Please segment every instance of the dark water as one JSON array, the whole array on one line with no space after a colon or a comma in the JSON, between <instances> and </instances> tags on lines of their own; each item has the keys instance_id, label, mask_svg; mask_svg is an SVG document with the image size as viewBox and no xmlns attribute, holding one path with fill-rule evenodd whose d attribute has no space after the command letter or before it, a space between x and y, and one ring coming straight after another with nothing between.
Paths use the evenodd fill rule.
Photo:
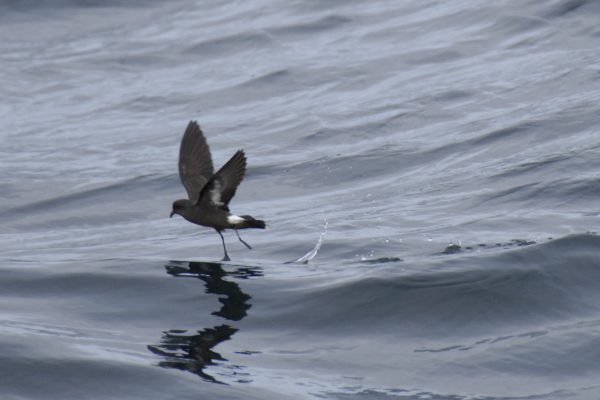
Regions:
<instances>
[{"instance_id":1,"label":"dark water","mask_svg":"<svg viewBox=\"0 0 600 400\"><path fill-rule=\"evenodd\" d=\"M0 168L0 277L0 399L453 399L600 399L600 239L597 235L600 191L600 3L592 0L510 1L391 1L195 2L47 0L0 3ZM230 208L238 214L249 213L268 222L267 231L245 231L243 237L255 247L250 252L231 234L226 235L233 262L221 264L221 243L216 233L168 216L172 201L185 195L175 170L179 141L188 120L197 118L206 132L218 168L238 148L246 149L250 169ZM313 250L321 238L321 247L308 264L289 263Z\"/></svg>"}]
</instances>

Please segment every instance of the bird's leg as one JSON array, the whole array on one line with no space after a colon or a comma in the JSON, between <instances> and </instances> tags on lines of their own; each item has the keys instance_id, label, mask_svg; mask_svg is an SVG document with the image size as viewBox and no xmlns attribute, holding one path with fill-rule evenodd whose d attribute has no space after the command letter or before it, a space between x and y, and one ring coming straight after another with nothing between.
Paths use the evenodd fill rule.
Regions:
<instances>
[{"instance_id":1,"label":"bird's leg","mask_svg":"<svg viewBox=\"0 0 600 400\"><path fill-rule=\"evenodd\" d=\"M223 257L222 261L231 261L227 252L225 243L224 238L220 231L218 229L217 232L220 235L222 242L224 250L224 259Z\"/></svg>"},{"instance_id":2,"label":"bird's leg","mask_svg":"<svg viewBox=\"0 0 600 400\"><path fill-rule=\"evenodd\" d=\"M237 230L238 229L234 229L235 232L238 238L247 248L251 250L253 248L243 240L240 236Z\"/></svg>"}]
</instances>

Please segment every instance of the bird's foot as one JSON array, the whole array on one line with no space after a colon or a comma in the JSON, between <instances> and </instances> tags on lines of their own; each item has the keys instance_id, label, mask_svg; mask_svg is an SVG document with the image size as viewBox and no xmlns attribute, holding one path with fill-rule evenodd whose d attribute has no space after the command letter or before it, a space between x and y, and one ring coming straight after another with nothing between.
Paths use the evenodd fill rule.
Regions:
<instances>
[{"instance_id":1,"label":"bird's foot","mask_svg":"<svg viewBox=\"0 0 600 400\"><path fill-rule=\"evenodd\" d=\"M227 254L226 253L224 257L223 257L222 261L231 261L231 260Z\"/></svg>"},{"instance_id":2,"label":"bird's foot","mask_svg":"<svg viewBox=\"0 0 600 400\"><path fill-rule=\"evenodd\" d=\"M240 241L241 242L250 250L253 248L241 238L236 228L235 231L235 232L237 236Z\"/></svg>"}]
</instances>

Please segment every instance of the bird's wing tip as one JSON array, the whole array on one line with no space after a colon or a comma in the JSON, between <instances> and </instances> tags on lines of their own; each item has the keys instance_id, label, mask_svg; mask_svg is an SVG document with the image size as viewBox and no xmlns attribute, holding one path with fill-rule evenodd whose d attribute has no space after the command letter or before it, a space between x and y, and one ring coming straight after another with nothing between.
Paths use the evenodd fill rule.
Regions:
<instances>
[{"instance_id":1,"label":"bird's wing tip","mask_svg":"<svg viewBox=\"0 0 600 400\"><path fill-rule=\"evenodd\" d=\"M196 128L200 129L200 127L197 121L195 120L190 120L188 124L188 128Z\"/></svg>"}]
</instances>

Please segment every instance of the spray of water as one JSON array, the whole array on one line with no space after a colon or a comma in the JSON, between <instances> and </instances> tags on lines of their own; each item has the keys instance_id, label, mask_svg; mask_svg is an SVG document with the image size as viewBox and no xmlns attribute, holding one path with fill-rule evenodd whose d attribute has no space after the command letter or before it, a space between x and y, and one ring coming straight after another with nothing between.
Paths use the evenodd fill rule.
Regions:
<instances>
[{"instance_id":1,"label":"spray of water","mask_svg":"<svg viewBox=\"0 0 600 400\"><path fill-rule=\"evenodd\" d=\"M303 256L295 260L286 263L299 263L306 264L316 256L322 244L324 237L327 232L328 224L327 218L325 216L324 221L324 227L314 248Z\"/></svg>"}]
</instances>

